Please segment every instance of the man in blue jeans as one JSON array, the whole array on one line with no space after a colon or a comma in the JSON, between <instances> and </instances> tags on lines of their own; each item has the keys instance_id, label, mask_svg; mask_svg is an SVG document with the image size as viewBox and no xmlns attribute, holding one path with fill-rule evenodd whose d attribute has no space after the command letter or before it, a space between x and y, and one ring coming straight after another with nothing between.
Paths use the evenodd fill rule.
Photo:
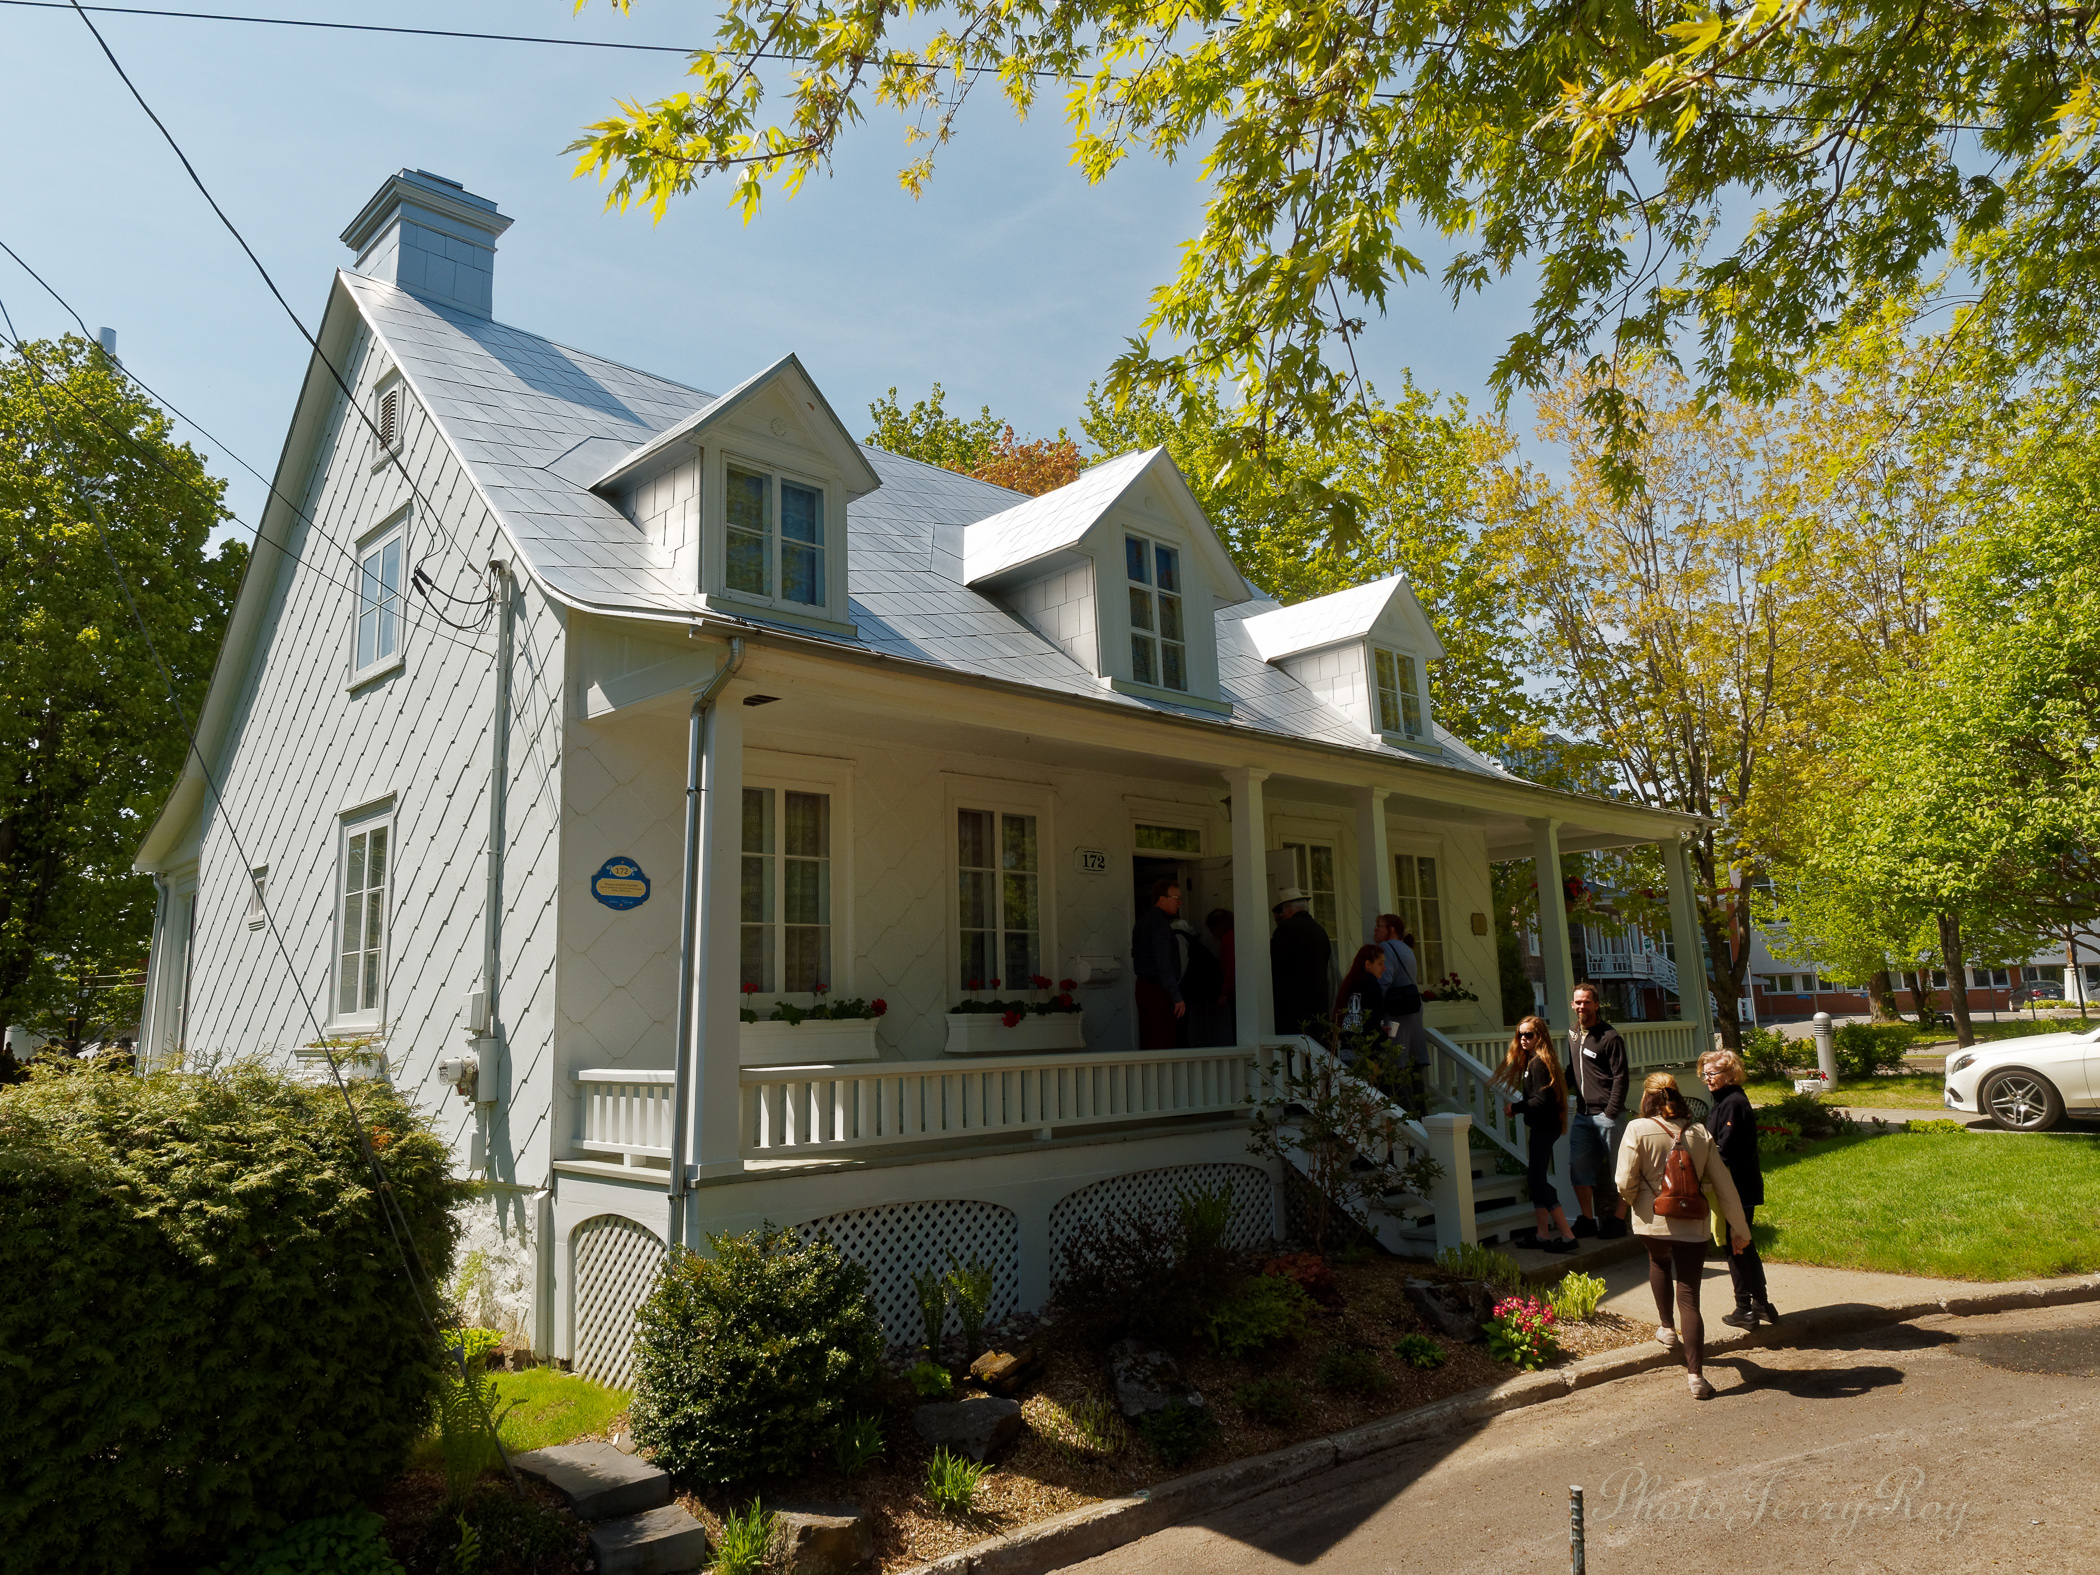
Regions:
<instances>
[{"instance_id":1,"label":"man in blue jeans","mask_svg":"<svg viewBox=\"0 0 2100 1575\"><path fill-rule=\"evenodd\" d=\"M1618 1128L1625 1106L1629 1083L1628 1055L1621 1035L1602 1019L1600 997L1595 987L1585 982L1575 988L1572 999L1578 1024L1568 1034L1566 1062L1569 1087L1577 1102L1569 1127L1571 1176L1580 1212L1573 1224L1574 1235L1615 1239L1626 1234L1628 1227L1613 1208L1600 1221L1594 1202L1598 1189L1616 1202L1615 1164Z\"/></svg>"}]
</instances>

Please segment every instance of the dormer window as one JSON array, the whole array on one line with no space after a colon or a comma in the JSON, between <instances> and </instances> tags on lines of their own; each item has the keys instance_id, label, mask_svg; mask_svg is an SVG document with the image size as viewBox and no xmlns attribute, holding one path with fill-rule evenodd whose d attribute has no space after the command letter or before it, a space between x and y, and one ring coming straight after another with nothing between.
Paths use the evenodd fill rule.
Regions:
<instances>
[{"instance_id":1,"label":"dormer window","mask_svg":"<svg viewBox=\"0 0 2100 1575\"><path fill-rule=\"evenodd\" d=\"M727 586L731 591L811 607L823 607L826 599L826 550L823 494L820 488L731 463L726 474Z\"/></svg>"},{"instance_id":2,"label":"dormer window","mask_svg":"<svg viewBox=\"0 0 2100 1575\"><path fill-rule=\"evenodd\" d=\"M1374 652L1377 721L1380 732L1410 739L1422 739L1425 735L1423 709L1417 679L1417 666L1413 655L1377 648Z\"/></svg>"},{"instance_id":3,"label":"dormer window","mask_svg":"<svg viewBox=\"0 0 2100 1575\"><path fill-rule=\"evenodd\" d=\"M1126 536L1126 563L1130 609L1132 676L1135 682L1186 692L1189 685L1179 552L1174 548L1136 536Z\"/></svg>"}]
</instances>

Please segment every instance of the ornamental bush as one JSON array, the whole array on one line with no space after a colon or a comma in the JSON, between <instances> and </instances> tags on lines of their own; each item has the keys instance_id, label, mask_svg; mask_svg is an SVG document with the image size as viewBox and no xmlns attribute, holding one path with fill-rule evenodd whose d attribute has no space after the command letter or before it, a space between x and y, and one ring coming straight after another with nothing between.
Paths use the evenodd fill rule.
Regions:
<instances>
[{"instance_id":1,"label":"ornamental bush","mask_svg":"<svg viewBox=\"0 0 2100 1575\"><path fill-rule=\"evenodd\" d=\"M10 1568L119 1572L196 1568L293 1523L348 1511L399 1468L428 1419L442 1359L405 1277L341 1096L253 1066L206 1074L43 1071L0 1095L0 1417L0 1539ZM354 1083L351 1097L429 1276L449 1274L462 1189L450 1177L449 1152L399 1096L381 1084Z\"/></svg>"},{"instance_id":2,"label":"ornamental bush","mask_svg":"<svg viewBox=\"0 0 2100 1575\"><path fill-rule=\"evenodd\" d=\"M1913 1045L1916 1037L1910 1024L1881 1024L1852 1023L1839 1026L1834 1032L1833 1049L1839 1075L1847 1079L1870 1079L1881 1071L1899 1069L1904 1063L1904 1055Z\"/></svg>"},{"instance_id":3,"label":"ornamental bush","mask_svg":"<svg viewBox=\"0 0 2100 1575\"><path fill-rule=\"evenodd\" d=\"M858 1409L877 1378L885 1337L867 1290L868 1271L845 1260L827 1238L806 1244L791 1230L765 1226L745 1235L708 1236L711 1257L675 1251L637 1316L633 1429L637 1443L653 1448L658 1465L705 1483L726 1483L798 1472Z\"/></svg>"}]
</instances>

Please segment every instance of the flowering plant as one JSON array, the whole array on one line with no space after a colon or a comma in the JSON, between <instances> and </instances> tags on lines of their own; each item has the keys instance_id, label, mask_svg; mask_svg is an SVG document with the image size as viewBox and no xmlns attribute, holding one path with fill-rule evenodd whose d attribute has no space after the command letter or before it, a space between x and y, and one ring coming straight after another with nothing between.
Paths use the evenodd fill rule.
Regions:
<instances>
[{"instance_id":1,"label":"flowering plant","mask_svg":"<svg viewBox=\"0 0 2100 1575\"><path fill-rule=\"evenodd\" d=\"M1496 1304L1492 1320L1483 1326L1488 1338L1489 1354L1493 1359L1507 1361L1526 1371L1541 1368L1559 1353L1555 1315L1549 1307L1537 1297L1510 1297Z\"/></svg>"},{"instance_id":2,"label":"flowering plant","mask_svg":"<svg viewBox=\"0 0 2100 1575\"><path fill-rule=\"evenodd\" d=\"M1436 981L1433 986L1422 991L1424 1000L1459 1001L1479 1001L1479 996L1463 984L1460 976L1453 972Z\"/></svg>"}]
</instances>

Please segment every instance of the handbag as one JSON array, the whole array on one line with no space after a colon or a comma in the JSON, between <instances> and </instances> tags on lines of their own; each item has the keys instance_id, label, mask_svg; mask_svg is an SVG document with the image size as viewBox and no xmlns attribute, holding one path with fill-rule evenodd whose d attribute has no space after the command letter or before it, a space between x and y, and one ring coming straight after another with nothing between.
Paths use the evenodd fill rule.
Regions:
<instances>
[{"instance_id":1,"label":"handbag","mask_svg":"<svg viewBox=\"0 0 2100 1575\"><path fill-rule=\"evenodd\" d=\"M1410 969L1410 977L1404 982L1387 986L1384 993L1383 1014L1387 1019L1398 1020L1419 1014L1423 1011L1424 999Z\"/></svg>"},{"instance_id":2,"label":"handbag","mask_svg":"<svg viewBox=\"0 0 2100 1575\"><path fill-rule=\"evenodd\" d=\"M1652 1212L1669 1218L1705 1222L1710 1218L1710 1211L1685 1138L1685 1130L1680 1127L1672 1133L1673 1141L1665 1163L1663 1186L1657 1191Z\"/></svg>"}]
</instances>

